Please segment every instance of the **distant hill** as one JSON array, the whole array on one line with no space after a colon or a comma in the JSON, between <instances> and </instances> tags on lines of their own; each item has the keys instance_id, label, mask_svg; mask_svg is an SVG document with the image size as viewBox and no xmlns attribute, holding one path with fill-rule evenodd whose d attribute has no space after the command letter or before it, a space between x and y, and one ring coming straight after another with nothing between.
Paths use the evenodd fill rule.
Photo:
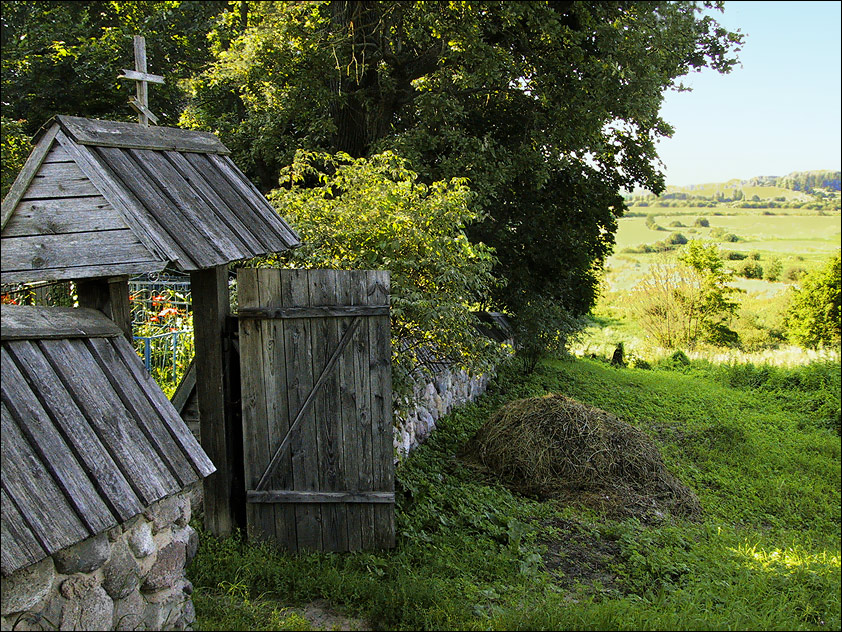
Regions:
<instances>
[{"instance_id":1,"label":"distant hill","mask_svg":"<svg viewBox=\"0 0 842 632\"><path fill-rule=\"evenodd\" d=\"M759 176L746 180L733 179L725 182L698 184L682 186L669 186L659 197L641 189L625 196L626 202L629 206L645 207L649 206L662 207L688 206L693 207L712 207L725 206L745 208L804 208L820 210L840 210L840 183L842 172L829 170L793 172L784 176Z\"/></svg>"}]
</instances>

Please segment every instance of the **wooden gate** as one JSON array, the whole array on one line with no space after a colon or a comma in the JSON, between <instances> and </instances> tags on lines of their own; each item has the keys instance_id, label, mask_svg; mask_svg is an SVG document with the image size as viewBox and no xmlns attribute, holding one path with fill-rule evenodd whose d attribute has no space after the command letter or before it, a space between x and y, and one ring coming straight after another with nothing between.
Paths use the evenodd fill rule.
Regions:
<instances>
[{"instance_id":1,"label":"wooden gate","mask_svg":"<svg viewBox=\"0 0 842 632\"><path fill-rule=\"evenodd\" d=\"M383 271L241 269L238 273L243 439L249 537L259 540L270 540L289 550L342 551L394 547L394 477L389 315L389 272Z\"/></svg>"}]
</instances>

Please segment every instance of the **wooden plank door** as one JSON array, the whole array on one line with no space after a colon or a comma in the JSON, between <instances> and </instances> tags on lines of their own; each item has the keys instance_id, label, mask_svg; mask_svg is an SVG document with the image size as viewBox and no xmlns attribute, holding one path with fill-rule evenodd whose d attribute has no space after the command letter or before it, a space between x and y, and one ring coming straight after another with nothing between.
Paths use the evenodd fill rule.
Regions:
<instances>
[{"instance_id":1,"label":"wooden plank door","mask_svg":"<svg viewBox=\"0 0 842 632\"><path fill-rule=\"evenodd\" d=\"M238 275L243 436L249 538L274 542L288 550L345 551L394 547L394 474L389 315L389 272L383 271L240 269Z\"/></svg>"}]
</instances>

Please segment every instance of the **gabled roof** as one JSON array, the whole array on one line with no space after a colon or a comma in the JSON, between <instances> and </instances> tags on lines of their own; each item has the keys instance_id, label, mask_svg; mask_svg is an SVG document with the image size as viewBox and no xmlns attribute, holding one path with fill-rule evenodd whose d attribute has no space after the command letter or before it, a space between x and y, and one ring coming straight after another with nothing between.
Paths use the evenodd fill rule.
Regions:
<instances>
[{"instance_id":1,"label":"gabled roof","mask_svg":"<svg viewBox=\"0 0 842 632\"><path fill-rule=\"evenodd\" d=\"M37 140L36 146L2 204L2 283L73 279L159 271L170 264L184 271L198 270L296 247L300 242L299 238L228 156L228 150L212 133L58 116Z\"/></svg>"},{"instance_id":2,"label":"gabled roof","mask_svg":"<svg viewBox=\"0 0 842 632\"><path fill-rule=\"evenodd\" d=\"M0 570L4 576L134 517L152 504L211 474L215 468L163 392L145 370L142 363L117 326L96 310L2 305L1 340L2 390L2 459L0 533L2 540Z\"/></svg>"}]
</instances>

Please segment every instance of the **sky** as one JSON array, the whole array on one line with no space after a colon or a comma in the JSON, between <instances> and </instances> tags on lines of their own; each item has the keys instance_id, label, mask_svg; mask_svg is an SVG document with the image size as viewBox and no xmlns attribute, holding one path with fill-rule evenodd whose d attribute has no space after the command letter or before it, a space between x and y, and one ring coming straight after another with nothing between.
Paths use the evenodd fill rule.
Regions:
<instances>
[{"instance_id":1,"label":"sky","mask_svg":"<svg viewBox=\"0 0 842 632\"><path fill-rule=\"evenodd\" d=\"M709 69L686 76L682 82L694 89L690 92L667 92L661 112L662 117L675 128L675 134L657 145L665 168L667 185L683 185L725 181L733 178L746 179L760 175L781 176L794 171L839 169L842 161L842 110L840 106L842 55L840 1L803 2L787 1L725 1L724 12L712 12L716 20L731 31L739 29L747 36L742 51L738 54L741 64L725 76Z\"/></svg>"}]
</instances>

